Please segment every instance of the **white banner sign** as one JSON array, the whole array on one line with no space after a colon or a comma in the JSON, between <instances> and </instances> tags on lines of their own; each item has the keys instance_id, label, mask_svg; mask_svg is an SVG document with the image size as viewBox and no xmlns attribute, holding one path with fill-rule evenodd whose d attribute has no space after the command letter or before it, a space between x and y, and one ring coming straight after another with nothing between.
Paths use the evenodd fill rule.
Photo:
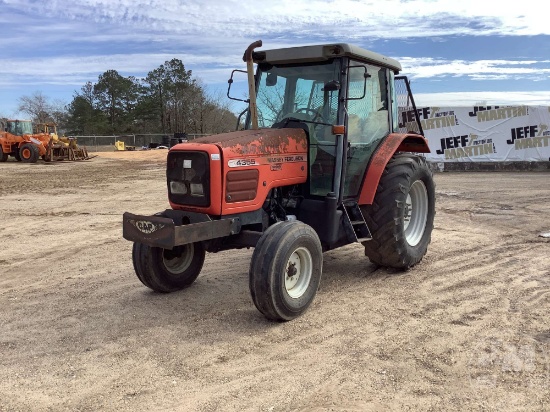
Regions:
<instances>
[{"instance_id":1,"label":"white banner sign","mask_svg":"<svg viewBox=\"0 0 550 412\"><path fill-rule=\"evenodd\" d=\"M431 153L426 155L427 160L437 162L476 162L499 161L550 161L550 107L542 106L475 106L473 107L424 107L418 109L424 133L428 140ZM400 117L401 125L406 127L406 123L412 120L411 112L403 112Z\"/></svg>"}]
</instances>

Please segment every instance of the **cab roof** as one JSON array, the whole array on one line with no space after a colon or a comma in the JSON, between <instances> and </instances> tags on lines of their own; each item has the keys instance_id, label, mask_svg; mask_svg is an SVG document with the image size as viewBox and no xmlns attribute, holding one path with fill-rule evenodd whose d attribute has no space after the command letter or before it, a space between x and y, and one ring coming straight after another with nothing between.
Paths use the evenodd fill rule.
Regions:
<instances>
[{"instance_id":1,"label":"cab roof","mask_svg":"<svg viewBox=\"0 0 550 412\"><path fill-rule=\"evenodd\" d=\"M368 50L363 49L359 47L345 43L335 43L337 44L315 45L255 51L253 54L254 62L259 63L265 62L272 64L289 64L326 61L330 59L346 56L364 62L390 68L397 73L402 70L401 64L396 60Z\"/></svg>"}]
</instances>

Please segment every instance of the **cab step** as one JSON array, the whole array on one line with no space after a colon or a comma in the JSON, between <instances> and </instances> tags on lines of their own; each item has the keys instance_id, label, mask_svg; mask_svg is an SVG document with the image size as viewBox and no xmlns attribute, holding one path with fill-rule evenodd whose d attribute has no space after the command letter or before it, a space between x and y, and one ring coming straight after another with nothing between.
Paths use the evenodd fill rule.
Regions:
<instances>
[{"instance_id":1,"label":"cab step","mask_svg":"<svg viewBox=\"0 0 550 412\"><path fill-rule=\"evenodd\" d=\"M349 242L357 242L361 243L372 239L371 234L363 215L357 202L349 202L342 205L345 217L345 227Z\"/></svg>"}]
</instances>

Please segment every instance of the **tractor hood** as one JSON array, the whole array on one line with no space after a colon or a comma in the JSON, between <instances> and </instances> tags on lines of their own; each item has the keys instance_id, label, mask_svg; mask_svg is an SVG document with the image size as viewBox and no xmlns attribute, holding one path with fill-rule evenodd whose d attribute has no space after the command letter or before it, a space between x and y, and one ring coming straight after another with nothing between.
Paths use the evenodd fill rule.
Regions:
<instances>
[{"instance_id":1,"label":"tractor hood","mask_svg":"<svg viewBox=\"0 0 550 412\"><path fill-rule=\"evenodd\" d=\"M167 173L169 189L169 198L172 208L218 216L255 211L260 210L270 190L274 188L305 183L308 175L308 143L306 133L302 128L266 128L254 130L245 130L203 137L173 146L168 154ZM189 186L190 190L177 189Z\"/></svg>"},{"instance_id":2,"label":"tractor hood","mask_svg":"<svg viewBox=\"0 0 550 412\"><path fill-rule=\"evenodd\" d=\"M279 154L286 154L307 153L307 138L303 129L280 128L282 129L266 128L265 129L249 130L244 130L221 134L198 138L193 140L192 143L207 144L214 144L220 147L226 157L232 158L236 156L257 156Z\"/></svg>"}]
</instances>

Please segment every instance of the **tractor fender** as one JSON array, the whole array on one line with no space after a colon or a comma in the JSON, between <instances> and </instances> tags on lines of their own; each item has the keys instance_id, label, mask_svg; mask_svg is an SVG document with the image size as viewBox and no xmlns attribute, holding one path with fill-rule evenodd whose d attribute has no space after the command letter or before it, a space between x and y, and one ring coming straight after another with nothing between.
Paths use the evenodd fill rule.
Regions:
<instances>
[{"instance_id":1,"label":"tractor fender","mask_svg":"<svg viewBox=\"0 0 550 412\"><path fill-rule=\"evenodd\" d=\"M430 153L427 140L424 136L412 133L391 133L381 143L371 158L363 185L361 191L358 202L359 205L372 205L380 179L385 168L392 157L396 152L405 152Z\"/></svg>"}]
</instances>

